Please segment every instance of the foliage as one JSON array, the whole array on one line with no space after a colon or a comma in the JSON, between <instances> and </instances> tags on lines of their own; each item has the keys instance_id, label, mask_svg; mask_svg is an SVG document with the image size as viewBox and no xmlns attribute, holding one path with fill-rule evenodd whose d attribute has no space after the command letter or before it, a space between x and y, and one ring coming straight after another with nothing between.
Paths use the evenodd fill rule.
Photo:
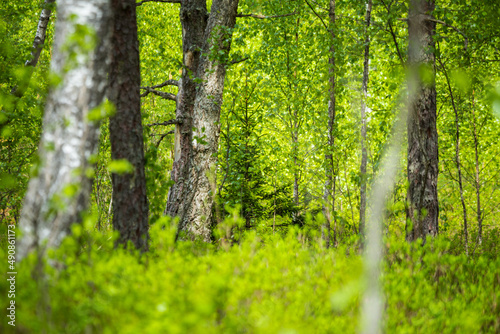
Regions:
<instances>
[{"instance_id":1,"label":"foliage","mask_svg":"<svg viewBox=\"0 0 500 334\"><path fill-rule=\"evenodd\" d=\"M114 233L103 233L93 229L95 222L90 218L85 222L86 229L75 225L72 237L66 239L62 247L51 255L50 265L45 264L43 273L37 272L36 257L32 256L18 264L16 300L17 312L16 332L79 333L89 332L118 333L196 333L247 332L268 333L355 332L358 328L363 283L361 279L362 261L354 246L346 246L329 250L322 248L315 237L309 237L298 229L291 229L285 236L275 235L262 239L252 233L231 247L221 241L220 246L189 242L174 243L176 224L163 217L151 230L151 252L141 255L131 249L114 249ZM453 248L453 242L443 235L422 247L391 238L386 240L386 259L383 276L386 304L386 332L473 332L494 333L500 329L499 308L500 268L497 230L486 239L498 244L490 253L477 253L470 259ZM7 280L0 283L3 308L5 304ZM12 332L12 328L2 321L3 333ZM3 243L0 251L3 259L6 249ZM3 261L0 270L7 270ZM234 220L225 223L235 224Z\"/></svg>"}]
</instances>

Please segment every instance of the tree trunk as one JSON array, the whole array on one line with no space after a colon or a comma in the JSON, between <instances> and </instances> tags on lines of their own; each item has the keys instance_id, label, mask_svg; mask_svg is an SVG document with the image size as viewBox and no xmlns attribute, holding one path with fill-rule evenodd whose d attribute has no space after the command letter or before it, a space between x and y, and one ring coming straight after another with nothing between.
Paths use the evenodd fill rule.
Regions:
<instances>
[{"instance_id":1,"label":"tree trunk","mask_svg":"<svg viewBox=\"0 0 500 334\"><path fill-rule=\"evenodd\" d=\"M367 159L366 138L367 127L366 112L366 102L368 95L369 65L370 36L368 30L371 23L372 0L368 0L366 5L365 28L365 38L364 61L362 88L361 115L361 152L362 154L360 170L360 211L359 234L362 241L365 233L366 196L367 187L366 182Z\"/></svg>"},{"instance_id":2,"label":"tree trunk","mask_svg":"<svg viewBox=\"0 0 500 334\"><path fill-rule=\"evenodd\" d=\"M426 235L436 235L438 231L438 212L439 214L437 191L438 167L438 138L436 126L435 51L435 44L433 39L436 23L430 20L435 6L433 0L413 0L410 5L409 16L409 54L408 58L412 73L409 83L410 95L410 102L407 122L408 142L408 161L407 169L409 185L408 192L408 199L409 203L407 213L406 239L411 242L421 237L425 243Z\"/></svg>"},{"instance_id":3,"label":"tree trunk","mask_svg":"<svg viewBox=\"0 0 500 334\"><path fill-rule=\"evenodd\" d=\"M444 65L439 58L439 62L442 68L446 81L451 101L455 116L456 139L455 146L455 162L457 167L459 188L461 202L462 206L463 218L464 242L465 250L467 256L469 255L468 238L468 234L467 213L466 206L463 193L463 187L461 167L460 158L460 141L459 116L458 111L455 104L455 101L448 74Z\"/></svg>"},{"instance_id":4,"label":"tree trunk","mask_svg":"<svg viewBox=\"0 0 500 334\"><path fill-rule=\"evenodd\" d=\"M72 223L80 222L82 213L87 209L91 190L91 180L88 175L92 168L89 159L96 151L98 145L99 123L95 116L96 112L100 114L100 106L105 95L110 31L110 9L108 0L60 0L58 4L58 19L55 33L51 71L61 77L61 83L51 91L48 98L44 116L42 136L39 149L40 163L37 173L30 181L19 224L23 235L18 244L18 255L20 259L24 257L32 250L39 249L41 256L45 249L57 247L69 232ZM92 33L78 33L78 39L87 42L68 45L71 36L77 33L76 25L83 25L91 28ZM97 40L96 48L91 44ZM43 249L38 248L45 244Z\"/></svg>"},{"instance_id":5,"label":"tree trunk","mask_svg":"<svg viewBox=\"0 0 500 334\"><path fill-rule=\"evenodd\" d=\"M210 224L214 200L216 164L220 126L219 122L223 95L224 83L233 30L235 24L238 5L238 0L214 0L204 36L203 52L201 56L197 76L201 83L197 89L193 115L193 139L192 153L190 158L189 175L182 199L182 213L179 228L179 232L186 232L190 238L199 238L205 241L209 241L211 236Z\"/></svg>"},{"instance_id":6,"label":"tree trunk","mask_svg":"<svg viewBox=\"0 0 500 334\"><path fill-rule=\"evenodd\" d=\"M335 0L330 0L329 13L329 20L330 26L329 30L330 34L331 42L329 62L329 91L328 114L328 132L327 153L325 157L326 176L325 185L323 211L325 218L325 222L322 233L326 248L330 247L331 222L334 217L335 194L334 187L334 177L335 179L333 161L334 139L334 126L336 114L335 85L335 47L334 43L335 39L335 23L336 19L335 10ZM331 207L329 210L330 202L330 195L331 197ZM336 230L335 232L335 240L336 238Z\"/></svg>"},{"instance_id":7,"label":"tree trunk","mask_svg":"<svg viewBox=\"0 0 500 334\"><path fill-rule=\"evenodd\" d=\"M129 240L140 250L146 251L148 247L148 206L144 165L144 155L143 132L140 107L140 69L135 0L111 0L113 19L113 29L111 41L112 57L109 78L109 100L116 106L116 114L110 118L109 122L111 149L111 156L113 160L124 159L130 162L134 169L133 173L112 174L113 220L114 229L120 232L119 243L126 245Z\"/></svg>"},{"instance_id":8,"label":"tree trunk","mask_svg":"<svg viewBox=\"0 0 500 334\"><path fill-rule=\"evenodd\" d=\"M174 161L171 174L171 178L175 183L170 187L168 197L165 214L173 217L178 216L183 217L187 208L186 197L188 192L190 164L190 160L192 152L192 123L196 94L196 86L195 77L197 73L200 60L201 51L204 41L204 34L207 24L207 17L206 0L185 0L181 2L180 15L180 19L182 26L183 60L183 70L181 79L178 86L179 90L177 96L176 118L179 123L175 126L175 136Z\"/></svg>"},{"instance_id":9,"label":"tree trunk","mask_svg":"<svg viewBox=\"0 0 500 334\"><path fill-rule=\"evenodd\" d=\"M478 230L477 245L481 246L482 242L482 212L480 198L480 189L481 185L479 173L479 161L478 144L478 140L476 124L475 104L474 91L473 93L472 99L473 105L471 109L473 118L473 133L475 153L475 179L476 201L476 205L477 209L476 210L478 226Z\"/></svg>"},{"instance_id":10,"label":"tree trunk","mask_svg":"<svg viewBox=\"0 0 500 334\"><path fill-rule=\"evenodd\" d=\"M38 24L37 29L33 43L31 54L31 58L26 61L25 65L34 68L37 64L44 46L48 24L51 16L52 10L55 0L45 0ZM18 97L22 97L29 84L29 79L23 82L22 82L20 87L16 86L12 88L11 93L12 94ZM32 71L29 76L31 79Z\"/></svg>"}]
</instances>

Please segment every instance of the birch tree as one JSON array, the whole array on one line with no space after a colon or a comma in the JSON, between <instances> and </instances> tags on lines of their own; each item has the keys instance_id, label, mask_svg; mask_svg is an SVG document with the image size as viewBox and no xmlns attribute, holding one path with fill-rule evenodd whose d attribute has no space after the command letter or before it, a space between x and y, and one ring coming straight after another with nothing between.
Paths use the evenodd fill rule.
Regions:
<instances>
[{"instance_id":1,"label":"birch tree","mask_svg":"<svg viewBox=\"0 0 500 334\"><path fill-rule=\"evenodd\" d=\"M61 80L50 92L44 113L42 137L39 148L40 161L35 174L30 181L19 223L22 236L18 243L18 255L21 259L34 249L38 249L41 255L48 248L56 248L69 232L71 225L82 220L82 213L87 207L91 189L92 166L90 161L97 148L99 131L99 120L104 112L103 100L106 89L106 81L108 62L110 22L110 9L108 0L60 0L58 4L58 19L55 32L51 70Z\"/></svg>"},{"instance_id":2,"label":"birch tree","mask_svg":"<svg viewBox=\"0 0 500 334\"><path fill-rule=\"evenodd\" d=\"M409 48L408 61L412 72L409 82L411 94L415 94L415 98L411 101L407 120L408 142L407 170L409 183L406 237L409 242L421 238L425 241L426 235L436 235L438 231L438 216L439 212L437 190L438 166L438 136L436 126L436 104L434 39L436 24L432 16L435 6L434 0L413 0L410 5L408 22L409 26Z\"/></svg>"}]
</instances>

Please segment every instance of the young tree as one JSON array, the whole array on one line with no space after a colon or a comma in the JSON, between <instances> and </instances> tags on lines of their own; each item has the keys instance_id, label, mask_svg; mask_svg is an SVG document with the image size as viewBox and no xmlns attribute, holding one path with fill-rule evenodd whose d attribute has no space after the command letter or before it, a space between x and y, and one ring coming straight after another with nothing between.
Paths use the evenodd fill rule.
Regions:
<instances>
[{"instance_id":1,"label":"young tree","mask_svg":"<svg viewBox=\"0 0 500 334\"><path fill-rule=\"evenodd\" d=\"M336 82L335 63L335 53L336 51L334 43L335 39L335 24L336 20L335 9L335 0L330 0L329 4L329 21L330 25L329 30L331 37L331 43L329 59L329 90L328 113L328 130L327 153L325 156L326 168L326 176L324 197L323 212L325 219L322 235L327 249L330 245L331 220L335 220L335 185L336 177L334 169L333 153L334 147L334 132L336 112L336 107L335 86ZM335 235L334 239L336 239L336 229L335 231Z\"/></svg>"},{"instance_id":2,"label":"young tree","mask_svg":"<svg viewBox=\"0 0 500 334\"><path fill-rule=\"evenodd\" d=\"M26 61L25 66L32 68L29 77L21 83L21 86L16 86L12 88L11 93L12 94L18 97L22 96L27 88L34 68L37 64L44 46L48 24L50 19L55 0L45 0L40 16L35 36L32 47L32 51L29 59Z\"/></svg>"},{"instance_id":3,"label":"young tree","mask_svg":"<svg viewBox=\"0 0 500 334\"><path fill-rule=\"evenodd\" d=\"M360 168L360 210L359 233L361 238L364 238L365 224L366 202L366 181L367 159L366 139L367 131L366 106L366 102L368 95L369 65L370 41L369 29L371 22L372 0L368 0L366 5L365 26L365 45L364 52L363 71L362 90L361 113L361 150L362 156Z\"/></svg>"},{"instance_id":4,"label":"young tree","mask_svg":"<svg viewBox=\"0 0 500 334\"><path fill-rule=\"evenodd\" d=\"M436 126L436 103L434 38L436 23L432 16L435 6L434 0L411 0L408 23L409 27L409 50L408 57L411 73L409 83L410 102L407 122L408 142L407 170L409 184L406 235L408 242L421 238L425 241L426 235L436 235L438 231L438 216L439 212L437 190L438 166L438 138Z\"/></svg>"},{"instance_id":5,"label":"young tree","mask_svg":"<svg viewBox=\"0 0 500 334\"><path fill-rule=\"evenodd\" d=\"M58 4L58 18L54 40L52 70L60 79L60 83L52 89L46 105L43 124L43 131L39 149L40 162L36 174L30 181L19 224L23 235L18 244L18 258L24 258L29 252L42 246L41 255L46 248L57 247L69 232L71 224L81 221L81 214L87 207L91 189L92 166L89 160L97 148L99 129L99 120L103 111L102 104L106 89L110 30L110 9L108 0L60 0Z\"/></svg>"},{"instance_id":6,"label":"young tree","mask_svg":"<svg viewBox=\"0 0 500 334\"><path fill-rule=\"evenodd\" d=\"M116 114L110 118L109 122L111 150L111 157L115 160L127 160L133 167L130 173L112 173L113 227L120 232L119 242L125 244L130 240L138 249L147 250L148 232L148 203L146 193L146 184L144 166L144 155L143 130L141 121L140 94L140 77L139 48L137 34L136 5L134 0L112 0L111 4L113 19L113 28L111 40L111 61L109 77L109 89L108 94L109 100L116 106Z\"/></svg>"}]
</instances>

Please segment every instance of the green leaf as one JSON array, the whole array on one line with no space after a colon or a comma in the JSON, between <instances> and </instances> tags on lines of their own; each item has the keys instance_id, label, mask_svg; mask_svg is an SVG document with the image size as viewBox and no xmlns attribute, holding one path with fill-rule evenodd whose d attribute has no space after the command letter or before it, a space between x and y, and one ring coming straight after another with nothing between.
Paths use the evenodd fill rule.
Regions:
<instances>
[{"instance_id":1,"label":"green leaf","mask_svg":"<svg viewBox=\"0 0 500 334\"><path fill-rule=\"evenodd\" d=\"M131 174L135 171L133 166L128 160L124 159L120 159L118 160L112 160L108 165L108 171L112 173L121 174L119 175L126 174Z\"/></svg>"}]
</instances>

